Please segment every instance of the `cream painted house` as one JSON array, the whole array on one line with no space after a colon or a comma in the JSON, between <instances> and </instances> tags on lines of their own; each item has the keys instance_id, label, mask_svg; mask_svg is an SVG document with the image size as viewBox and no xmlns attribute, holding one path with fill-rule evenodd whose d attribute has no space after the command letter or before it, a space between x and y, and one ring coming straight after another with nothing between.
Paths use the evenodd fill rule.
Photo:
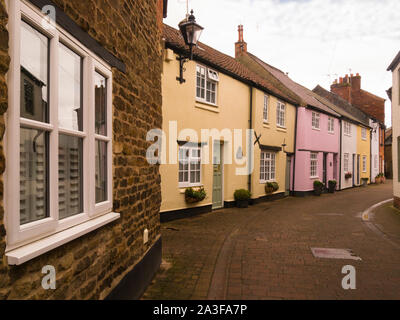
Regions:
<instances>
[{"instance_id":1,"label":"cream painted house","mask_svg":"<svg viewBox=\"0 0 400 320\"><path fill-rule=\"evenodd\" d=\"M393 79L393 83L391 92L392 108L392 133L393 141L392 146L393 168L393 179L394 205L400 210L400 51L387 69L392 72Z\"/></svg>"},{"instance_id":2,"label":"cream painted house","mask_svg":"<svg viewBox=\"0 0 400 320\"><path fill-rule=\"evenodd\" d=\"M194 49L194 59L184 64L183 78L180 78L180 56L186 49L179 31L164 24L165 53L162 80L163 102L163 142L161 172L162 205L161 210L162 221L235 205L234 192L239 189L251 190L253 200L273 198L285 195L290 183L290 167L288 159L294 151L294 136L296 112L296 101L271 83L262 79L239 63L235 59L201 43ZM189 188L197 190L203 187L207 194L205 200L195 203L188 203L184 192ZM265 189L266 182L278 182L279 190L267 196Z\"/></svg>"}]
</instances>

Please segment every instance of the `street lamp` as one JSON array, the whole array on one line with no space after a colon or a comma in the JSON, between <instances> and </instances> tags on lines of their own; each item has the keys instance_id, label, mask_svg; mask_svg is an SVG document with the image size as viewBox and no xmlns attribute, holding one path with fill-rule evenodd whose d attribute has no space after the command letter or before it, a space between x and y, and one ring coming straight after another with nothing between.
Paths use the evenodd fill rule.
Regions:
<instances>
[{"instance_id":1,"label":"street lamp","mask_svg":"<svg viewBox=\"0 0 400 320\"><path fill-rule=\"evenodd\" d=\"M180 63L180 75L177 79L181 84L185 82L185 79L183 78L184 66L185 63L193 59L193 49L197 44L204 28L197 24L196 21L193 10L191 10L191 14L185 19L179 23L179 28L180 30L186 45L190 48L190 52L189 56L185 56L181 53L177 59Z\"/></svg>"}]
</instances>

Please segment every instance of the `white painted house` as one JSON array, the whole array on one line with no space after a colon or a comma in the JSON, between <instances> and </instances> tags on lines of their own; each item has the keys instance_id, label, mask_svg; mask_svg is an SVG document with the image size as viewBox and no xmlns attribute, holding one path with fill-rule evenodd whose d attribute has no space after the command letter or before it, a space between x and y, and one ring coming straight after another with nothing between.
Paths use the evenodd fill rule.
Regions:
<instances>
[{"instance_id":1,"label":"white painted house","mask_svg":"<svg viewBox=\"0 0 400 320\"><path fill-rule=\"evenodd\" d=\"M392 145L393 167L393 178L394 206L400 209L400 153L400 88L400 51L390 65L387 70L392 72L392 79L393 83L392 88L392 135L393 142Z\"/></svg>"}]
</instances>

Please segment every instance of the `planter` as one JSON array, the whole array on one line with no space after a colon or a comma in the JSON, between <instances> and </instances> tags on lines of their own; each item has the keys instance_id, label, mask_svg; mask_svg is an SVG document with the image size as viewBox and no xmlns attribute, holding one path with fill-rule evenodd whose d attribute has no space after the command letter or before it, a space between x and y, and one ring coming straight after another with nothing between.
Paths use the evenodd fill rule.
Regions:
<instances>
[{"instance_id":1,"label":"planter","mask_svg":"<svg viewBox=\"0 0 400 320\"><path fill-rule=\"evenodd\" d=\"M381 184L382 182L382 178L380 177L376 177L375 180L376 185L377 184Z\"/></svg>"},{"instance_id":2,"label":"planter","mask_svg":"<svg viewBox=\"0 0 400 320\"><path fill-rule=\"evenodd\" d=\"M329 184L329 190L328 188L329 192L330 193L334 193L336 189L336 184Z\"/></svg>"},{"instance_id":3,"label":"planter","mask_svg":"<svg viewBox=\"0 0 400 320\"><path fill-rule=\"evenodd\" d=\"M201 201L203 201L198 199L198 198L185 197L185 201L190 204L196 203Z\"/></svg>"},{"instance_id":4,"label":"planter","mask_svg":"<svg viewBox=\"0 0 400 320\"><path fill-rule=\"evenodd\" d=\"M318 181L314 181L314 185L313 183L314 189L314 195L319 196L321 195L324 189L324 184L322 182Z\"/></svg>"},{"instance_id":5,"label":"planter","mask_svg":"<svg viewBox=\"0 0 400 320\"><path fill-rule=\"evenodd\" d=\"M322 196L321 195L323 191L323 187L315 187L314 190L314 195L318 196Z\"/></svg>"},{"instance_id":6,"label":"planter","mask_svg":"<svg viewBox=\"0 0 400 320\"><path fill-rule=\"evenodd\" d=\"M203 187L196 190L192 188L188 188L185 192L185 201L189 204L197 203L203 201L206 197L207 195Z\"/></svg>"},{"instance_id":7,"label":"planter","mask_svg":"<svg viewBox=\"0 0 400 320\"><path fill-rule=\"evenodd\" d=\"M362 187L366 187L368 183L368 180L370 179L364 178L360 180L362 181Z\"/></svg>"},{"instance_id":8,"label":"planter","mask_svg":"<svg viewBox=\"0 0 400 320\"><path fill-rule=\"evenodd\" d=\"M381 182L383 185L386 181L386 178L385 177L381 177Z\"/></svg>"},{"instance_id":9,"label":"planter","mask_svg":"<svg viewBox=\"0 0 400 320\"><path fill-rule=\"evenodd\" d=\"M236 200L236 204L237 208L248 208L249 204L249 200Z\"/></svg>"},{"instance_id":10,"label":"planter","mask_svg":"<svg viewBox=\"0 0 400 320\"><path fill-rule=\"evenodd\" d=\"M272 194L274 192L274 188L270 187L267 187L266 185L265 190L266 194Z\"/></svg>"}]
</instances>

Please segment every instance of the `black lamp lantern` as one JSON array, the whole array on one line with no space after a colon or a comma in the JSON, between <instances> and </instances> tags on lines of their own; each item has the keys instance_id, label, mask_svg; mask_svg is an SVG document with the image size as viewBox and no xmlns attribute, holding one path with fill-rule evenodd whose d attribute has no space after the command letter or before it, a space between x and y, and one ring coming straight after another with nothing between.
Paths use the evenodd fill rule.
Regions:
<instances>
[{"instance_id":1,"label":"black lamp lantern","mask_svg":"<svg viewBox=\"0 0 400 320\"><path fill-rule=\"evenodd\" d=\"M177 79L181 84L185 82L185 79L183 79L184 64L189 60L193 60L193 49L197 44L204 28L197 24L196 21L193 10L191 10L191 14L185 19L179 23L179 28L181 32L186 45L189 46L190 52L189 57L182 55L182 54L177 58L180 62L180 77L177 77Z\"/></svg>"}]
</instances>

